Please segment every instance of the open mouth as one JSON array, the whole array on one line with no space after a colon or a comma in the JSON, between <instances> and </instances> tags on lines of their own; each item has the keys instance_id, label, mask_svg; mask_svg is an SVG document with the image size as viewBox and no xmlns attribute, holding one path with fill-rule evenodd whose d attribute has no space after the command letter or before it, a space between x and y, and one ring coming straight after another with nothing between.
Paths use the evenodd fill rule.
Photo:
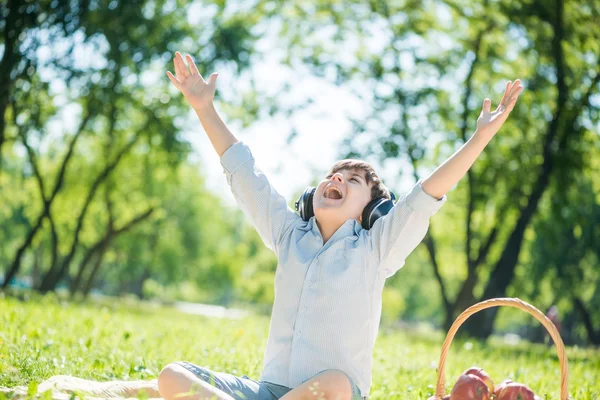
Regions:
<instances>
[{"instance_id":1,"label":"open mouth","mask_svg":"<svg viewBox=\"0 0 600 400\"><path fill-rule=\"evenodd\" d=\"M340 189L334 186L330 186L325 190L324 194L324 198L333 199L337 200L342 199L343 195Z\"/></svg>"}]
</instances>

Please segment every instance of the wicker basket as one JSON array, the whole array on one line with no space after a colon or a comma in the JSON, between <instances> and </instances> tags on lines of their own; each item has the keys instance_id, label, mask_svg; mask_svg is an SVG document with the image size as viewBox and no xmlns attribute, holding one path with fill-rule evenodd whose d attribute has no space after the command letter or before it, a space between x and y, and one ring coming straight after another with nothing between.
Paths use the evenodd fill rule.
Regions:
<instances>
[{"instance_id":1,"label":"wicker basket","mask_svg":"<svg viewBox=\"0 0 600 400\"><path fill-rule=\"evenodd\" d=\"M520 309L527 312L536 318L547 330L555 343L561 368L561 400L568 400L568 365L563 342L558 331L553 323L539 310L533 306L517 298L497 298L484 301L471 306L459 315L450 328L443 344L438 367L438 376L435 394L428 400L441 400L445 395L445 362L450 345L459 327L472 315L481 310L493 307L502 306L508 306Z\"/></svg>"}]
</instances>

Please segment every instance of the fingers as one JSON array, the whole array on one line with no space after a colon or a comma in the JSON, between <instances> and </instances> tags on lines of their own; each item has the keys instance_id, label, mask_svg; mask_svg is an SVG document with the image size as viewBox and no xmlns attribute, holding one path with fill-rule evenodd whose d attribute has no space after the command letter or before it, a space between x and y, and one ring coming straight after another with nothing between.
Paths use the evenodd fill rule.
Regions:
<instances>
[{"instance_id":1,"label":"fingers","mask_svg":"<svg viewBox=\"0 0 600 400\"><path fill-rule=\"evenodd\" d=\"M510 92L509 95L508 99L510 99L516 96L523 88L524 87L520 86L521 81L518 78L513 84Z\"/></svg>"},{"instance_id":2,"label":"fingers","mask_svg":"<svg viewBox=\"0 0 600 400\"><path fill-rule=\"evenodd\" d=\"M189 71L185 65L183 58L179 52L176 52L175 59L174 59L176 70L176 74L178 79L182 82L190 75Z\"/></svg>"},{"instance_id":3,"label":"fingers","mask_svg":"<svg viewBox=\"0 0 600 400\"><path fill-rule=\"evenodd\" d=\"M511 110L513 109L517 101L520 94L523 90L524 89L523 86L519 86L513 91L512 95L509 100L507 106L508 109Z\"/></svg>"},{"instance_id":4,"label":"fingers","mask_svg":"<svg viewBox=\"0 0 600 400\"><path fill-rule=\"evenodd\" d=\"M188 63L190 70L192 74L199 74L202 79L203 79L198 70L192 58L189 54L186 54L186 59Z\"/></svg>"},{"instance_id":5,"label":"fingers","mask_svg":"<svg viewBox=\"0 0 600 400\"><path fill-rule=\"evenodd\" d=\"M209 78L208 84L211 85L216 86L216 82L218 77L218 73L212 73L210 77Z\"/></svg>"},{"instance_id":6,"label":"fingers","mask_svg":"<svg viewBox=\"0 0 600 400\"><path fill-rule=\"evenodd\" d=\"M483 103L482 111L485 113L489 113L491 108L491 99L487 98L486 98Z\"/></svg>"},{"instance_id":7,"label":"fingers","mask_svg":"<svg viewBox=\"0 0 600 400\"><path fill-rule=\"evenodd\" d=\"M511 86L511 81L507 81L504 94L497 108L498 108L505 104L504 103L510 90Z\"/></svg>"},{"instance_id":8,"label":"fingers","mask_svg":"<svg viewBox=\"0 0 600 400\"><path fill-rule=\"evenodd\" d=\"M165 72L175 87L179 90L180 90L181 84L181 82L169 71Z\"/></svg>"},{"instance_id":9,"label":"fingers","mask_svg":"<svg viewBox=\"0 0 600 400\"><path fill-rule=\"evenodd\" d=\"M516 101L516 98L523 89L520 85L521 82L519 78L513 82L509 81L506 83L505 92L496 110L496 111L500 111L506 109L514 98Z\"/></svg>"},{"instance_id":10,"label":"fingers","mask_svg":"<svg viewBox=\"0 0 600 400\"><path fill-rule=\"evenodd\" d=\"M177 57L176 56L173 60L174 63L175 75L178 80L178 81L183 82L183 81L185 78L181 70Z\"/></svg>"},{"instance_id":11,"label":"fingers","mask_svg":"<svg viewBox=\"0 0 600 400\"><path fill-rule=\"evenodd\" d=\"M167 75L175 87L180 90L182 87L185 80L189 77L197 74L198 78L194 78L192 87L200 82L207 84L198 70L192 58L189 54L186 54L186 59L190 68L185 63L185 61L181 53L177 51L173 60L175 68L175 77L171 72L167 71ZM215 86L218 77L218 73L214 73L210 76L208 84Z\"/></svg>"}]
</instances>

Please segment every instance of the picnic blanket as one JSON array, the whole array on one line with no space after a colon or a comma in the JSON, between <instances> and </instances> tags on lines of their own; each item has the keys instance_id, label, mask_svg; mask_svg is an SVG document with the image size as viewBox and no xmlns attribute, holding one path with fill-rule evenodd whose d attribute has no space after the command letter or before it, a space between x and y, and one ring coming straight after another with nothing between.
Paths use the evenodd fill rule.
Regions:
<instances>
[{"instance_id":1,"label":"picnic blanket","mask_svg":"<svg viewBox=\"0 0 600 400\"><path fill-rule=\"evenodd\" d=\"M39 384L37 392L39 397L43 392L52 391L52 400L69 400L73 394L80 394L86 399L94 400L107 399L116 399L137 398L140 392L145 392L145 396L149 399L160 399L160 395L158 391L157 379L146 381L116 381L98 382L65 375L58 375L50 378ZM13 388L0 387L0 392L5 393L7 398L18 399L26 399L28 391L28 386L18 386Z\"/></svg>"}]
</instances>

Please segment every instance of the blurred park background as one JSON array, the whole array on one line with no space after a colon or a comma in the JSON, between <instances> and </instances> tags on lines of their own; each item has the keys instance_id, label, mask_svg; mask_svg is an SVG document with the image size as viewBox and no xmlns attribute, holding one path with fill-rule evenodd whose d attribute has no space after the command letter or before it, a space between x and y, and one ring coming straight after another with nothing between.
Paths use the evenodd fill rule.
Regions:
<instances>
[{"instance_id":1,"label":"blurred park background","mask_svg":"<svg viewBox=\"0 0 600 400\"><path fill-rule=\"evenodd\" d=\"M166 78L175 51L191 54L204 77L219 71L215 106L233 132L250 145L260 165L291 206L304 187L317 182L336 159L355 156L371 162L391 189L402 194L456 151L472 134L485 96L497 106L507 80L522 79L525 90L510 118L464 178L448 193L449 202L433 217L427 237L409 257L404 268L387 281L384 292L383 324L428 324L444 331L466 307L490 297L519 297L545 312L552 306L566 344L600 345L600 0L567 0L295 1L248 0L238 1L7 0L0 3L0 286L5 295L27 299L33 292L52 293L78 301L89 296L129 296L168 303L181 301L250 309L268 317L271 311L276 260L232 201L218 160L195 115ZM535 341L545 339L538 323L525 313L495 308L472 317L463 332L484 339L495 333L513 333Z\"/></svg>"}]
</instances>

